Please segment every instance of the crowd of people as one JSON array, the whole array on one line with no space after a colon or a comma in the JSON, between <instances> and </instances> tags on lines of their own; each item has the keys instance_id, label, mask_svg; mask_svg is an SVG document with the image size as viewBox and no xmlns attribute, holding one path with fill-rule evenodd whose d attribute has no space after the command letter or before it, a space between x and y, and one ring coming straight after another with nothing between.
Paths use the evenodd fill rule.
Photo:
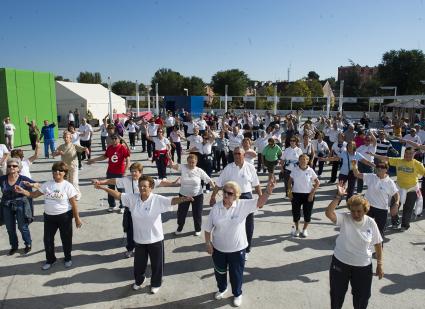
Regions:
<instances>
[{"instance_id":1,"label":"crowd of people","mask_svg":"<svg viewBox=\"0 0 425 309\"><path fill-rule=\"evenodd\" d=\"M99 161L107 160L107 168L104 175L92 181L95 188L107 192L109 212L114 212L119 199L118 213L123 214L123 226L127 237L125 258L134 257L134 290L139 290L144 281L148 258L151 262L151 293L157 293L162 283L164 263L164 236L160 214L171 210L177 205L176 236L183 231L188 210L191 205L194 224L194 235L199 237L204 229L206 250L211 256L218 290L214 297L221 300L227 291L227 271L229 276L235 306L242 305L242 285L245 262L251 254L255 211L264 206L279 181L284 183L284 199L291 203L293 224L290 235L307 239L317 190L324 184L323 172L329 162L331 174L326 184L336 183L336 193L326 210L326 216L340 228L330 268L330 295L332 308L341 308L350 282L352 289L354 308L366 308L371 294L373 252L376 259L376 274L381 279L383 275L383 242L389 213L393 230L408 231L413 216L421 215L424 184L419 185L421 177L425 175L423 151L425 147L425 131L420 123L410 124L401 119L385 118L373 127L366 113L358 123L349 122L340 112L333 117L305 118L302 109L282 115L228 112L221 116L209 113L195 116L184 110L179 113L169 111L163 116L136 117L130 113L126 120L104 118L96 131L85 118L76 117L70 110L67 127L63 132L63 143L57 147L55 137L56 123L45 120L40 131L35 121L25 118L34 155L25 159L23 150L14 147L13 136L16 129L9 116L4 119L5 144L0 144L0 184L2 192L0 218L6 227L11 248L8 254L13 256L18 250L17 225L25 245L24 254L30 253L32 246L30 227L34 215L32 199L44 196L44 243L46 260L41 269L49 270L56 261L54 249L54 236L59 228L65 257L64 264L67 268L72 266L72 220L79 229L82 225L77 204L83 197L79 188L79 171L87 161L87 168ZM33 180L30 173L30 164L39 158L39 144L44 140L44 158L60 156L60 160L51 165L53 180L42 183ZM134 152L147 153L147 162L155 162L158 174L155 178L143 175L143 163L130 161ZM152 192L159 186L180 187L178 196L170 198ZM99 131L103 154L91 157L93 134ZM202 212L205 203L211 207L206 225L202 226ZM179 178L173 181L167 179L167 168L179 171ZM345 196L348 210L335 211ZM268 176L267 187L262 187L258 177L263 174ZM395 182L390 176L390 167L395 167ZM301 230L299 225L302 213L304 222ZM218 201L217 195L221 190L223 199ZM210 192L210 201L204 201ZM181 163L186 153L186 163ZM401 223L399 213L402 207Z\"/></svg>"}]
</instances>

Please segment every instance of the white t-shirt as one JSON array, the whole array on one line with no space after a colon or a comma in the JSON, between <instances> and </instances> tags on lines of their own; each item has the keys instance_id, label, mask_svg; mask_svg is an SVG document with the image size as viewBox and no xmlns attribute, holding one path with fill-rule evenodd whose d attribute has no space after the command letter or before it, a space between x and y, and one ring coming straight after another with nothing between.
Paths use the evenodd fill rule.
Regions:
<instances>
[{"instance_id":1,"label":"white t-shirt","mask_svg":"<svg viewBox=\"0 0 425 309\"><path fill-rule=\"evenodd\" d=\"M316 140L312 140L312 142L311 142L315 152L315 157L319 157L319 153L321 153L323 155L327 154L329 152L329 148L326 142L322 140L320 143L319 140L315 139Z\"/></svg>"},{"instance_id":2,"label":"white t-shirt","mask_svg":"<svg viewBox=\"0 0 425 309\"><path fill-rule=\"evenodd\" d=\"M108 133L106 125L102 123L100 126L101 136L103 137L107 137L108 135Z\"/></svg>"},{"instance_id":3,"label":"white t-shirt","mask_svg":"<svg viewBox=\"0 0 425 309\"><path fill-rule=\"evenodd\" d=\"M42 184L42 185L39 191L44 194L44 201L45 199L44 208L44 212L48 215L57 215L65 213L72 209L69 199L73 197L76 197L78 193L74 186L69 182L65 180L59 183L55 182L54 180L50 180Z\"/></svg>"},{"instance_id":4,"label":"white t-shirt","mask_svg":"<svg viewBox=\"0 0 425 309\"><path fill-rule=\"evenodd\" d=\"M336 157L337 156L341 156L341 155L346 149L347 143L345 141L341 143L337 142L336 142L332 145L332 149ZM341 145L341 147L337 146L340 145Z\"/></svg>"},{"instance_id":5,"label":"white t-shirt","mask_svg":"<svg viewBox=\"0 0 425 309\"><path fill-rule=\"evenodd\" d=\"M184 125L188 126L187 127L187 133L189 134L193 134L194 132L194 128L198 127L198 125L196 123L192 122L184 122Z\"/></svg>"},{"instance_id":6,"label":"white t-shirt","mask_svg":"<svg viewBox=\"0 0 425 309\"><path fill-rule=\"evenodd\" d=\"M258 153L262 153L265 148L268 144L268 137L263 138L259 137L255 142L255 144L254 144Z\"/></svg>"},{"instance_id":7,"label":"white t-shirt","mask_svg":"<svg viewBox=\"0 0 425 309\"><path fill-rule=\"evenodd\" d=\"M129 133L136 133L136 130L139 129L139 125L138 127L137 125L133 123L134 124L128 124L126 128Z\"/></svg>"},{"instance_id":8,"label":"white t-shirt","mask_svg":"<svg viewBox=\"0 0 425 309\"><path fill-rule=\"evenodd\" d=\"M356 149L357 152L364 156L365 159L371 162L372 162L374 158L373 156L368 154L367 152L374 153L376 153L376 149L377 149L376 145L374 146L371 144L367 146L366 145L362 145Z\"/></svg>"},{"instance_id":9,"label":"white t-shirt","mask_svg":"<svg viewBox=\"0 0 425 309\"><path fill-rule=\"evenodd\" d=\"M201 148L200 152L201 154L210 155L212 154L212 146L213 144L209 142L206 142L201 144Z\"/></svg>"},{"instance_id":10,"label":"white t-shirt","mask_svg":"<svg viewBox=\"0 0 425 309\"><path fill-rule=\"evenodd\" d=\"M79 145L80 145L80 136L78 132L74 132L71 136L72 136L72 144Z\"/></svg>"},{"instance_id":11,"label":"white t-shirt","mask_svg":"<svg viewBox=\"0 0 425 309\"><path fill-rule=\"evenodd\" d=\"M0 160L2 159L5 154L9 154L10 153L8 149L5 144L0 144ZM4 165L6 162L5 160Z\"/></svg>"},{"instance_id":12,"label":"white t-shirt","mask_svg":"<svg viewBox=\"0 0 425 309\"><path fill-rule=\"evenodd\" d=\"M206 130L207 126L207 124L205 120L203 119L202 119L197 122L197 123L199 127L199 130L203 130L202 131Z\"/></svg>"},{"instance_id":13,"label":"white t-shirt","mask_svg":"<svg viewBox=\"0 0 425 309\"><path fill-rule=\"evenodd\" d=\"M15 130L16 130L15 126L11 123L4 123L4 131L5 135L10 136L12 136L13 135Z\"/></svg>"},{"instance_id":14,"label":"white t-shirt","mask_svg":"<svg viewBox=\"0 0 425 309\"><path fill-rule=\"evenodd\" d=\"M187 141L191 142L190 143L190 148L196 148L198 152L201 152L202 150L202 144L203 140L202 136L198 135L192 135L188 137L187 136Z\"/></svg>"},{"instance_id":15,"label":"white t-shirt","mask_svg":"<svg viewBox=\"0 0 425 309\"><path fill-rule=\"evenodd\" d=\"M133 231L133 237L135 242L139 244L151 244L160 241L164 239L161 217L162 213L172 210L171 199L157 194L151 193L147 200L143 202L141 199L139 194L124 193L120 195L122 203L128 207L132 215Z\"/></svg>"},{"instance_id":16,"label":"white t-shirt","mask_svg":"<svg viewBox=\"0 0 425 309\"><path fill-rule=\"evenodd\" d=\"M149 135L150 136L152 137L157 136L157 131L159 127L159 125L154 123L149 123L147 126L147 131Z\"/></svg>"},{"instance_id":17,"label":"white t-shirt","mask_svg":"<svg viewBox=\"0 0 425 309\"><path fill-rule=\"evenodd\" d=\"M26 158L25 158L21 161L22 165L22 168L20 172L20 175L25 176L31 179L32 179L30 171L30 165L32 165L32 163Z\"/></svg>"},{"instance_id":18,"label":"white t-shirt","mask_svg":"<svg viewBox=\"0 0 425 309\"><path fill-rule=\"evenodd\" d=\"M216 180L217 187L223 187L226 182L230 181L234 181L238 183L241 189L241 193L252 192L252 188L260 184L258 176L254 165L246 162L245 161L240 169L234 162L227 165Z\"/></svg>"},{"instance_id":19,"label":"white t-shirt","mask_svg":"<svg viewBox=\"0 0 425 309\"><path fill-rule=\"evenodd\" d=\"M317 179L317 175L311 167L307 167L307 169L303 170L297 166L292 171L290 176L293 180L294 181L292 191L295 193L310 193L313 187L313 182L314 184L315 179Z\"/></svg>"},{"instance_id":20,"label":"white t-shirt","mask_svg":"<svg viewBox=\"0 0 425 309\"><path fill-rule=\"evenodd\" d=\"M165 123L166 127L173 127L175 124L175 118L172 116L170 116L165 119Z\"/></svg>"},{"instance_id":21,"label":"white t-shirt","mask_svg":"<svg viewBox=\"0 0 425 309\"><path fill-rule=\"evenodd\" d=\"M372 248L375 244L382 243L382 238L375 221L367 215L364 215L363 223L359 224L352 218L351 213L340 213L336 213L337 220L336 225L340 227L340 233L336 240L336 245L334 251L334 255L339 261L352 266L358 266L363 267L371 264Z\"/></svg>"},{"instance_id":22,"label":"white t-shirt","mask_svg":"<svg viewBox=\"0 0 425 309\"><path fill-rule=\"evenodd\" d=\"M117 188L122 189L124 189L124 192L133 194L134 193L140 193L139 191L138 184L138 180L133 180L131 176L127 176L127 177L120 178L116 178L116 184ZM161 181L162 180L156 179L154 179L154 188L160 185ZM125 206L127 205L122 204Z\"/></svg>"},{"instance_id":23,"label":"white t-shirt","mask_svg":"<svg viewBox=\"0 0 425 309\"><path fill-rule=\"evenodd\" d=\"M184 196L197 196L202 194L202 190L201 181L202 180L206 183L211 183L211 178L200 168L196 167L193 169L189 169L185 163L184 165L179 165L179 170L181 173L181 177L180 181L181 185L179 193Z\"/></svg>"},{"instance_id":24,"label":"white t-shirt","mask_svg":"<svg viewBox=\"0 0 425 309\"><path fill-rule=\"evenodd\" d=\"M170 134L170 138L173 143L180 143L181 141L180 135L175 131L172 131Z\"/></svg>"},{"instance_id":25,"label":"white t-shirt","mask_svg":"<svg viewBox=\"0 0 425 309\"><path fill-rule=\"evenodd\" d=\"M307 146L304 145L304 141L301 141L299 147L302 150L303 154L311 155L313 147L312 143L310 142L307 143Z\"/></svg>"},{"instance_id":26,"label":"white t-shirt","mask_svg":"<svg viewBox=\"0 0 425 309\"><path fill-rule=\"evenodd\" d=\"M285 169L291 171L297 166L299 158L299 156L303 154L302 150L298 147L292 148L293 147L289 147L284 150L282 154L281 159L285 161Z\"/></svg>"},{"instance_id":27,"label":"white t-shirt","mask_svg":"<svg viewBox=\"0 0 425 309\"><path fill-rule=\"evenodd\" d=\"M74 114L72 112L68 114L68 121L70 122L74 122L75 120Z\"/></svg>"},{"instance_id":28,"label":"white t-shirt","mask_svg":"<svg viewBox=\"0 0 425 309\"><path fill-rule=\"evenodd\" d=\"M222 252L236 252L245 249L248 245L247 237L246 236L245 223L246 217L251 213L255 212L257 208L257 198L253 199L239 199L233 203L233 205L227 210L221 201L213 206L209 214L207 223L204 231L212 233L212 241L214 248Z\"/></svg>"},{"instance_id":29,"label":"white t-shirt","mask_svg":"<svg viewBox=\"0 0 425 309\"><path fill-rule=\"evenodd\" d=\"M161 139L160 139L157 137L153 137L152 139L155 144L155 150L164 150L168 148L165 146L170 144L170 143L168 139L164 137Z\"/></svg>"},{"instance_id":30,"label":"white t-shirt","mask_svg":"<svg viewBox=\"0 0 425 309\"><path fill-rule=\"evenodd\" d=\"M414 136L410 135L412 134L407 134L402 138L405 140L411 141L418 144L422 144L422 142L421 138L417 134Z\"/></svg>"},{"instance_id":31,"label":"white t-shirt","mask_svg":"<svg viewBox=\"0 0 425 309\"><path fill-rule=\"evenodd\" d=\"M238 135L235 136L234 133L230 133L228 134L229 144L229 150L233 152L236 147L240 147L244 138L244 137L239 131Z\"/></svg>"},{"instance_id":32,"label":"white t-shirt","mask_svg":"<svg viewBox=\"0 0 425 309\"><path fill-rule=\"evenodd\" d=\"M89 141L93 132L92 126L90 124L86 123L86 125L80 125L79 130L80 133L83 133L83 135L80 135L80 140L83 141Z\"/></svg>"},{"instance_id":33,"label":"white t-shirt","mask_svg":"<svg viewBox=\"0 0 425 309\"><path fill-rule=\"evenodd\" d=\"M365 197L369 202L372 207L380 209L388 210L389 206L392 196L398 192L398 189L394 181L388 176L381 180L376 174L368 173L364 173L363 176L364 183L368 188L366 192Z\"/></svg>"}]
</instances>

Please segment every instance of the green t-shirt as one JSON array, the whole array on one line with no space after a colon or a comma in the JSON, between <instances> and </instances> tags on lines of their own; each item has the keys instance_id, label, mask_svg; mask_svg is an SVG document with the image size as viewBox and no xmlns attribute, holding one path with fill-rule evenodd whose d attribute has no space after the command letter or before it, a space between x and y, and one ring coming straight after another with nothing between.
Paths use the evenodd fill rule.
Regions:
<instances>
[{"instance_id":1,"label":"green t-shirt","mask_svg":"<svg viewBox=\"0 0 425 309\"><path fill-rule=\"evenodd\" d=\"M263 151L263 153L262 153L265 159L266 160L272 162L278 160L282 154L282 150L281 149L278 145L274 145L273 147L270 147L270 145L267 145Z\"/></svg>"}]
</instances>

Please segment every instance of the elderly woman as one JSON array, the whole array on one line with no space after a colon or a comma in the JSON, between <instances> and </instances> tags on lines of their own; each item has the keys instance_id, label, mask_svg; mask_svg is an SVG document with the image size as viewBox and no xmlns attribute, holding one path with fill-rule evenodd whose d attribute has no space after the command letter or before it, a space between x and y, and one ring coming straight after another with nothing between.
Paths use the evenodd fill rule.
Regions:
<instances>
[{"instance_id":1,"label":"elderly woman","mask_svg":"<svg viewBox=\"0 0 425 309\"><path fill-rule=\"evenodd\" d=\"M309 165L311 166L313 163L313 158L315 157L314 148L308 134L304 133L303 136L303 141L300 141L299 146L299 147L302 151L304 155L305 153L309 158Z\"/></svg>"},{"instance_id":2,"label":"elderly woman","mask_svg":"<svg viewBox=\"0 0 425 309\"><path fill-rule=\"evenodd\" d=\"M34 182L27 177L20 175L20 171L22 168L21 160L17 158L11 158L7 160L7 170L6 175L0 176L0 184L2 195L0 206L1 215L9 236L9 241L11 248L8 255L13 255L18 249L18 239L16 231L16 223L17 221L19 232L20 230L25 246L24 253L26 254L31 251L31 246L32 242L29 228L29 224L32 219L32 213L29 201L24 195L16 191L15 188L20 187L27 187L26 183Z\"/></svg>"},{"instance_id":3,"label":"elderly woman","mask_svg":"<svg viewBox=\"0 0 425 309\"><path fill-rule=\"evenodd\" d=\"M289 141L290 143L290 147L285 148L281 156L282 170L283 177L285 188L286 197L288 197L288 192L289 186L288 184L292 170L297 166L298 162L299 156L302 155L302 150L297 146L298 142L298 138L294 136L292 137L291 137Z\"/></svg>"},{"instance_id":4,"label":"elderly woman","mask_svg":"<svg viewBox=\"0 0 425 309\"><path fill-rule=\"evenodd\" d=\"M366 215L370 208L368 200L358 195L352 196L347 202L350 213L336 213L335 210L346 191L342 182L339 182L337 194L333 200L328 206L325 213L328 218L340 228L340 233L337 239L330 267L330 288L331 308L342 308L349 282L352 288L353 302L353 308L366 308L371 295L372 273L372 246L375 250L377 259L376 274L380 280L384 274L383 269L382 238L377 225L373 219Z\"/></svg>"},{"instance_id":5,"label":"elderly woman","mask_svg":"<svg viewBox=\"0 0 425 309\"><path fill-rule=\"evenodd\" d=\"M149 176L141 176L138 181L139 193L123 193L98 185L95 188L106 191L110 195L117 199L121 199L123 204L128 207L131 213L134 232L135 251L134 264L134 272L135 282L132 287L135 290L139 290L145 279L145 275L148 259L149 257L151 264L151 293L155 294L158 292L162 283L163 269L163 258L164 254L163 243L164 237L161 219L161 214L172 210L172 206L181 203L189 201L193 201L193 197L179 197L169 198L156 194L152 193L154 182L153 178Z\"/></svg>"},{"instance_id":6,"label":"elderly woman","mask_svg":"<svg viewBox=\"0 0 425 309\"><path fill-rule=\"evenodd\" d=\"M269 180L273 178L274 178L274 172L275 168L277 165L282 154L282 149L276 144L275 139L271 138L268 139L268 144L264 149L262 153L264 160L264 164L267 168Z\"/></svg>"},{"instance_id":7,"label":"elderly woman","mask_svg":"<svg viewBox=\"0 0 425 309\"><path fill-rule=\"evenodd\" d=\"M258 198L250 199L239 199L241 192L239 185L233 181L226 182L223 188L223 200L215 204L209 214L208 221L205 230L206 249L208 253L212 255L214 266L215 277L217 282L218 290L215 294L215 299L222 299L227 291L227 269L229 269L230 282L232 287L232 292L234 296L233 304L239 307L242 303L242 286L245 261L245 250L248 244L245 229L245 221L247 216L265 205L275 186L274 180L270 180L265 192Z\"/></svg>"},{"instance_id":8,"label":"elderly woman","mask_svg":"<svg viewBox=\"0 0 425 309\"><path fill-rule=\"evenodd\" d=\"M151 137L148 131L150 130L146 130L146 136L147 140L154 144L153 160L156 162L158 173L158 177L161 179L166 178L166 169L170 155L171 145L168 139L164 135L164 129L160 128L157 131L157 136Z\"/></svg>"},{"instance_id":9,"label":"elderly woman","mask_svg":"<svg viewBox=\"0 0 425 309\"><path fill-rule=\"evenodd\" d=\"M384 237L384 232L387 220L389 206L391 203L391 211L397 213L400 197L397 186L387 173L388 169L388 164L384 162L380 162L376 164L376 174L370 173L360 173L358 169L355 161L353 161L353 170L354 174L358 179L362 179L369 189L366 192L365 197L369 202L371 206L367 214L375 220L382 237Z\"/></svg>"},{"instance_id":10,"label":"elderly woman","mask_svg":"<svg viewBox=\"0 0 425 309\"><path fill-rule=\"evenodd\" d=\"M20 187L15 188L16 191L28 197L36 198L44 195L44 242L46 257L46 261L42 266L42 270L49 270L56 261L54 240L56 232L59 228L65 258L64 263L65 268L70 268L72 264L71 249L72 251L72 219L75 219L76 228L80 228L82 225L79 215L76 197L78 193L74 186L65 179L69 170L66 163L62 162L55 162L52 167L53 180L48 181L44 183L35 192L30 192Z\"/></svg>"},{"instance_id":11,"label":"elderly woman","mask_svg":"<svg viewBox=\"0 0 425 309\"><path fill-rule=\"evenodd\" d=\"M311 216L313 207L315 194L319 187L320 183L318 177L312 168L308 166L309 158L306 154L302 154L299 158L299 162L298 166L294 168L290 175L290 179L288 183L289 188L288 195L292 203L292 212L294 225L295 228L292 233L292 236L305 238L308 237L307 228L311 220ZM299 231L299 224L301 212L301 207L303 207L304 223L303 229L301 235Z\"/></svg>"},{"instance_id":12,"label":"elderly woman","mask_svg":"<svg viewBox=\"0 0 425 309\"><path fill-rule=\"evenodd\" d=\"M25 158L24 157L24 153L22 149L16 148L12 150L10 154L12 158L17 158L21 160L22 168L20 172L20 174L29 178L31 178L30 167L35 160L38 159L39 142L37 142L36 145L34 153L31 157Z\"/></svg>"},{"instance_id":13,"label":"elderly woman","mask_svg":"<svg viewBox=\"0 0 425 309\"><path fill-rule=\"evenodd\" d=\"M89 153L89 149L76 144L72 144L72 133L68 131L64 131L63 138L65 143L59 146L53 154L53 157L60 155L61 157L61 161L67 164L68 168L67 181L74 185L74 186L77 191L76 201L81 198L81 193L79 189L78 164L79 164L77 154L85 152L88 154Z\"/></svg>"},{"instance_id":14,"label":"elderly woman","mask_svg":"<svg viewBox=\"0 0 425 309\"><path fill-rule=\"evenodd\" d=\"M131 175L121 178L113 178L102 180L93 179L92 183L96 185L105 185L116 186L119 190L123 190L123 192L135 194L139 193L138 180L142 176L143 172L143 166L140 162L136 162L131 164L130 168L129 168ZM134 248L133 230L131 214L128 208L125 207L123 218L123 223L124 233L126 233L126 237L127 239L125 257L128 258L132 257ZM179 179L175 182L171 182L165 179L161 180L157 179L154 179L154 187L165 186L174 186Z\"/></svg>"},{"instance_id":15,"label":"elderly woman","mask_svg":"<svg viewBox=\"0 0 425 309\"><path fill-rule=\"evenodd\" d=\"M214 184L206 172L197 166L197 156L194 154L189 154L187 160L187 164L182 165L176 164L171 167L174 169L181 172L181 176L180 181L181 185L179 195L185 197L193 197L193 200L179 204L177 212L177 222L178 226L175 232L176 236L182 233L190 203L192 206L192 214L194 222L195 236L200 236L201 234L202 215L204 195L203 195L201 182L203 181L211 185L212 189L214 189Z\"/></svg>"}]
</instances>

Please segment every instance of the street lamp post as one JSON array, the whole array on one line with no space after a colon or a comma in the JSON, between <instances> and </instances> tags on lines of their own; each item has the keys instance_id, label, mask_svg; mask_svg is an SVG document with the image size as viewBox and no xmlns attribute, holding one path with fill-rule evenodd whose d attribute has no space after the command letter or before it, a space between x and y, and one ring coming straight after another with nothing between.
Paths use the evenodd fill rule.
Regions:
<instances>
[{"instance_id":1,"label":"street lamp post","mask_svg":"<svg viewBox=\"0 0 425 309\"><path fill-rule=\"evenodd\" d=\"M156 94L156 114L159 115L159 95L158 91L159 91L158 87L158 83L155 84Z\"/></svg>"},{"instance_id":2,"label":"street lamp post","mask_svg":"<svg viewBox=\"0 0 425 309\"><path fill-rule=\"evenodd\" d=\"M228 92L227 94L228 90L228 85L225 85L225 111L226 113L228 109L227 96Z\"/></svg>"},{"instance_id":3,"label":"street lamp post","mask_svg":"<svg viewBox=\"0 0 425 309\"><path fill-rule=\"evenodd\" d=\"M150 85L147 85L147 96L148 108L148 112L152 111L151 110L150 101L150 92L152 89Z\"/></svg>"},{"instance_id":4,"label":"street lamp post","mask_svg":"<svg viewBox=\"0 0 425 309\"><path fill-rule=\"evenodd\" d=\"M135 84L136 88L136 104L137 118L139 115L140 110L139 103L139 94L138 83L137 79Z\"/></svg>"},{"instance_id":5,"label":"street lamp post","mask_svg":"<svg viewBox=\"0 0 425 309\"><path fill-rule=\"evenodd\" d=\"M185 91L187 97L188 95L188 88L183 88L184 92Z\"/></svg>"},{"instance_id":6,"label":"street lamp post","mask_svg":"<svg viewBox=\"0 0 425 309\"><path fill-rule=\"evenodd\" d=\"M110 123L113 123L113 114L112 103L112 99L111 92L112 94L111 87L111 79L108 75L108 85L109 101L109 115Z\"/></svg>"}]
</instances>

